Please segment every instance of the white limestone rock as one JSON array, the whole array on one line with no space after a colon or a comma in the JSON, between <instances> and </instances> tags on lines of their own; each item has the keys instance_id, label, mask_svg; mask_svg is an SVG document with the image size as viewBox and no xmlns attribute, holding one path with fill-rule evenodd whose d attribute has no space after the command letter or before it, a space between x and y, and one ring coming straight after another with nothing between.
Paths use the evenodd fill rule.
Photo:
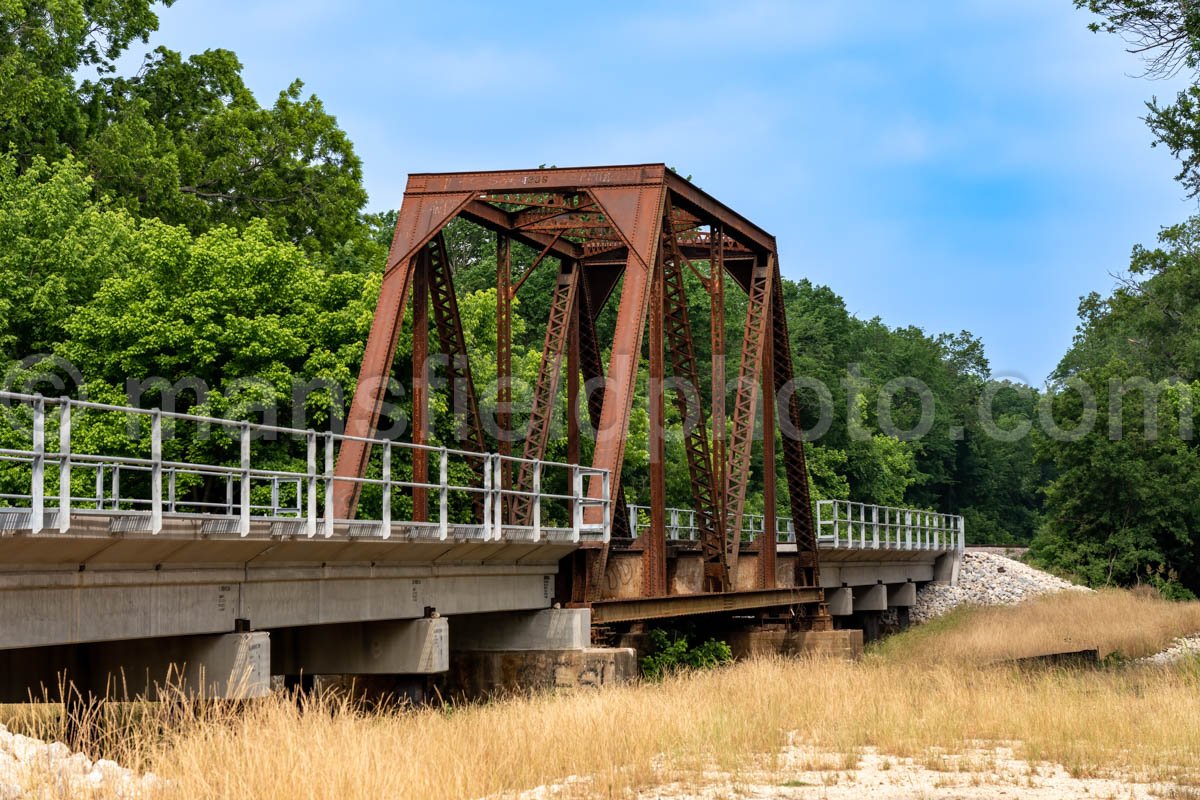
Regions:
<instances>
[{"instance_id":1,"label":"white limestone rock","mask_svg":"<svg viewBox=\"0 0 1200 800\"><path fill-rule=\"evenodd\" d=\"M968 551L964 554L957 585L929 583L918 592L916 602L910 612L910 620L915 623L931 620L962 604L981 605L1012 605L1037 596L1060 591L1091 591L1067 581L1004 556L993 553Z\"/></svg>"}]
</instances>

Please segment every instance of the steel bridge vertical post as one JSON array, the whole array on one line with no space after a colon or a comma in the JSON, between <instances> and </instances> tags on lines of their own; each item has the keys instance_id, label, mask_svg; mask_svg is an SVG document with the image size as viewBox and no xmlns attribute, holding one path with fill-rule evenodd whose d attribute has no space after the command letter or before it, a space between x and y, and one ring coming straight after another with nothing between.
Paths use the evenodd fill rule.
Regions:
<instances>
[{"instance_id":1,"label":"steel bridge vertical post","mask_svg":"<svg viewBox=\"0 0 1200 800\"><path fill-rule=\"evenodd\" d=\"M580 316L586 304L579 300L585 290L583 286L583 277L581 272L580 285L577 289L577 298L570 319L568 334L567 359L567 404L566 409L567 461L571 464L578 464L580 460L579 399L580 381ZM582 270L582 266L577 264L574 269ZM606 489L604 497L609 497ZM573 514L574 500L571 510Z\"/></svg>"},{"instance_id":2,"label":"steel bridge vertical post","mask_svg":"<svg viewBox=\"0 0 1200 800\"><path fill-rule=\"evenodd\" d=\"M250 468L250 458L251 450L250 429L248 423L243 422L240 428L239 438L240 446L240 476L241 480L239 518L238 530L241 537L246 537L250 534L251 491Z\"/></svg>"},{"instance_id":3,"label":"steel bridge vertical post","mask_svg":"<svg viewBox=\"0 0 1200 800\"><path fill-rule=\"evenodd\" d=\"M719 563L705 570L717 569L718 574L705 574L706 590L721 590L729 578L725 553L725 528L729 523L727 507L726 484L727 459L726 370L724 228L713 224L710 228L710 265L709 274L711 362L711 421L712 435L711 458L715 501L714 510L718 523L716 527L721 550L717 555Z\"/></svg>"},{"instance_id":4,"label":"steel bridge vertical post","mask_svg":"<svg viewBox=\"0 0 1200 800\"><path fill-rule=\"evenodd\" d=\"M649 351L649 455L651 510L650 528L642 538L643 596L654 597L664 594L666 581L665 528L666 503L665 482L665 439L664 435L665 415L664 388L665 376L663 319L664 313L663 256L660 248L658 259L651 274L648 347Z\"/></svg>"},{"instance_id":5,"label":"steel bridge vertical post","mask_svg":"<svg viewBox=\"0 0 1200 800\"><path fill-rule=\"evenodd\" d=\"M63 396L60 401L59 446L60 457L59 470L59 494L58 529L60 533L67 533L71 525L72 502L71 484L72 480L72 465L71 450L72 446L71 423L71 402L69 398Z\"/></svg>"},{"instance_id":6,"label":"steel bridge vertical post","mask_svg":"<svg viewBox=\"0 0 1200 800\"><path fill-rule=\"evenodd\" d=\"M154 408L151 413L151 521L151 534L159 534L163 528L163 490L162 413L160 409Z\"/></svg>"},{"instance_id":7,"label":"steel bridge vertical post","mask_svg":"<svg viewBox=\"0 0 1200 800\"><path fill-rule=\"evenodd\" d=\"M381 500L380 534L383 541L391 538L392 518L392 442L384 442L382 449Z\"/></svg>"},{"instance_id":8,"label":"steel bridge vertical post","mask_svg":"<svg viewBox=\"0 0 1200 800\"><path fill-rule=\"evenodd\" d=\"M306 442L306 492L307 510L305 528L307 538L315 537L317 530L318 509L317 498L317 433L310 428L305 434Z\"/></svg>"},{"instance_id":9,"label":"steel bridge vertical post","mask_svg":"<svg viewBox=\"0 0 1200 800\"><path fill-rule=\"evenodd\" d=\"M764 588L774 588L776 584L777 542L777 498L775 437L776 433L776 400L773 387L774 378L773 349L769 341L764 348L761 383L762 399L762 412L764 504L763 532L759 546L759 587ZM769 333L773 322L771 305L767 310L767 329Z\"/></svg>"},{"instance_id":10,"label":"steel bridge vertical post","mask_svg":"<svg viewBox=\"0 0 1200 800\"><path fill-rule=\"evenodd\" d=\"M32 455L31 460L31 517L30 521L31 533L36 534L44 529L45 512L45 400L39 393L33 401Z\"/></svg>"},{"instance_id":11,"label":"steel bridge vertical post","mask_svg":"<svg viewBox=\"0 0 1200 800\"><path fill-rule=\"evenodd\" d=\"M497 400L496 415L498 453L506 456L512 453L511 431L512 375L512 331L511 324L512 302L511 241L505 233L497 233ZM502 469L502 487L512 487L512 468L510 463L505 462Z\"/></svg>"},{"instance_id":12,"label":"steel bridge vertical post","mask_svg":"<svg viewBox=\"0 0 1200 800\"><path fill-rule=\"evenodd\" d=\"M428 377L429 309L428 305L430 260L428 246L422 249L415 260L415 271L412 290L413 315L412 408L412 439L414 444L423 445L427 443L429 424L429 384ZM419 522L425 522L428 516L427 491L423 484L428 483L428 457L426 451L419 447L412 450L412 484L413 520Z\"/></svg>"}]
</instances>

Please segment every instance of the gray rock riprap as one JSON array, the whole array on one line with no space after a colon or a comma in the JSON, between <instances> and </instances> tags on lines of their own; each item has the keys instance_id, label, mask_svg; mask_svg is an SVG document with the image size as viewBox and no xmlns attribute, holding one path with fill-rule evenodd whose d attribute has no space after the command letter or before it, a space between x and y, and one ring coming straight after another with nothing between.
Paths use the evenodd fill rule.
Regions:
<instances>
[{"instance_id":1,"label":"gray rock riprap","mask_svg":"<svg viewBox=\"0 0 1200 800\"><path fill-rule=\"evenodd\" d=\"M1192 636L1177 639L1166 649L1156 654L1140 659L1143 663L1167 666L1184 660L1188 658L1200 658L1200 633Z\"/></svg>"},{"instance_id":2,"label":"gray rock riprap","mask_svg":"<svg viewBox=\"0 0 1200 800\"><path fill-rule=\"evenodd\" d=\"M970 551L964 554L957 585L928 584L918 592L915 606L910 611L911 622L923 622L937 617L962 604L983 605L1011 605L1036 596L1066 590L1089 590L1009 558L994 553Z\"/></svg>"},{"instance_id":3,"label":"gray rock riprap","mask_svg":"<svg viewBox=\"0 0 1200 800\"><path fill-rule=\"evenodd\" d=\"M101 759L94 762L82 753L74 753L63 743L49 743L9 731L0 724L0 800L14 800L18 798L67 797L146 798L159 781L153 774L139 775L109 760Z\"/></svg>"}]
</instances>

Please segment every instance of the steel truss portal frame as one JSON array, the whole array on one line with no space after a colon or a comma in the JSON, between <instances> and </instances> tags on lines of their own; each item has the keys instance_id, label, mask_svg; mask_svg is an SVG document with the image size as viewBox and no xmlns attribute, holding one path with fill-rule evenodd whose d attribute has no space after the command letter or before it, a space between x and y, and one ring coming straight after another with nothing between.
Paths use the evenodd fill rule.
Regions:
<instances>
[{"instance_id":1,"label":"steel truss portal frame","mask_svg":"<svg viewBox=\"0 0 1200 800\"><path fill-rule=\"evenodd\" d=\"M498 422L504 432L510 427L511 302L530 273L546 260L558 263L558 277L547 322L544 355L520 468L499 477L518 499L508 510L511 524L521 525L530 510L521 493L536 493L527 464L544 456L564 360L570 415L577 413L579 384L604 377L603 389L584 393L590 421L596 432L592 468L606 470L611 480L590 479L585 493L598 500L610 486L616 542L628 536L643 555L643 597L668 596L664 478L665 381L693 389L674 388L674 401L685 419L687 464L703 547L706 592L728 593L739 587L774 588L775 537L763 537L757 575L749 581L736 575L756 421L764 413L764 473L773 517L776 421L783 432L783 462L799 551L794 585L819 592L817 538L809 501L803 442L791 434L802 429L799 406L791 389L792 367L775 238L661 164L639 165L411 175L407 185L360 374L336 468L334 494L337 517L352 518L388 384L404 307L411 295L416 303L413 324L427 325L423 302L432 301L437 338L450 359L452 406L461 411L461 447L482 453L487 447L479 422L479 403L472 384L442 228L459 216L497 234L498 292ZM651 523L646 531L626 531L620 472L647 327L649 331ZM684 290L686 274L694 274L710 295L713 401L705 410ZM598 600L611 542L588 542L563 565L572 582L567 602L586 603ZM729 281L747 294L747 314L736 352L726 350L724 303ZM513 241L530 246L540 255L518 280L513 277L510 250ZM618 294L613 340L598 342L595 322L612 295ZM730 420L725 419L725 363L737 358L738 373ZM428 424L428 390L414 390L414 418ZM570 453L579 454L578 424L567 424ZM426 364L414 363L414 376L425 376ZM424 346L415 348L414 361L428 357ZM499 452L508 455L508 441L499 442Z\"/></svg>"}]
</instances>

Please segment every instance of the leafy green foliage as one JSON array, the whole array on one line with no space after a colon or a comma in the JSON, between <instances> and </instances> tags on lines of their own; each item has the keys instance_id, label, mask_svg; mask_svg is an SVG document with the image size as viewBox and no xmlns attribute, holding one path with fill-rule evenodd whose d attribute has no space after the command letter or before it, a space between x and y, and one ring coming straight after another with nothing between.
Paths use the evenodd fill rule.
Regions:
<instances>
[{"instance_id":1,"label":"leafy green foliage","mask_svg":"<svg viewBox=\"0 0 1200 800\"><path fill-rule=\"evenodd\" d=\"M684 670L709 669L729 663L733 660L731 649L725 641L710 639L692 647L686 635L676 632L669 632L659 629L654 629L648 632L653 651L641 659L641 667L643 676L651 680L660 680L667 676Z\"/></svg>"}]
</instances>

